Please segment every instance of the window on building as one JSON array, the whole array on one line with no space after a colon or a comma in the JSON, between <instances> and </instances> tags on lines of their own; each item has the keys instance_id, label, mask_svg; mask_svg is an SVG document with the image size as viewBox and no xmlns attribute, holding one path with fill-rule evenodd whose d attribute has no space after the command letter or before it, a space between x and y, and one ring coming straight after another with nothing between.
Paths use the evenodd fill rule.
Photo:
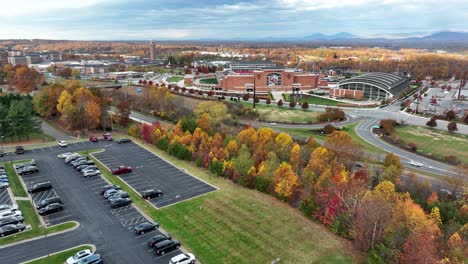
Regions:
<instances>
[{"instance_id":1,"label":"window on building","mask_svg":"<svg viewBox=\"0 0 468 264\"><path fill-rule=\"evenodd\" d=\"M267 75L267 81L266 79L267 86L277 86L281 85L281 74L277 73L271 73Z\"/></svg>"}]
</instances>

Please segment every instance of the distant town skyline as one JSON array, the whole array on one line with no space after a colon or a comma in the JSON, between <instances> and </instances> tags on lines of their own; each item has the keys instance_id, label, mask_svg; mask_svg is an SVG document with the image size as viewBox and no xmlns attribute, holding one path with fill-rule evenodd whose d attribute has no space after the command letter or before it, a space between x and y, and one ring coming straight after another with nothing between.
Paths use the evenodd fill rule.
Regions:
<instances>
[{"instance_id":1,"label":"distant town skyline","mask_svg":"<svg viewBox=\"0 0 468 264\"><path fill-rule=\"evenodd\" d=\"M348 32L356 36L373 37L394 37L419 36L443 30L468 31L468 6L464 0L447 0L442 2L434 0L355 0L351 1L329 0L256 0L252 1L230 0L200 0L196 1L176 0L167 1L133 0L59 0L23 0L9 1L5 0L0 2L2 13L0 17L0 39L18 38L25 39L39 38L46 39L101 40L161 40L234 39L283 38L291 37L298 38L320 32L329 35L341 32Z\"/></svg>"}]
</instances>

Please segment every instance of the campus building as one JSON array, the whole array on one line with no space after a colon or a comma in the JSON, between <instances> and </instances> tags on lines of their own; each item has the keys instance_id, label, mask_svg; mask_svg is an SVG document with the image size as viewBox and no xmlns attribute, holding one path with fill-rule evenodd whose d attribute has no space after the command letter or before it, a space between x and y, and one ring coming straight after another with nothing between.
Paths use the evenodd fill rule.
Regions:
<instances>
[{"instance_id":1,"label":"campus building","mask_svg":"<svg viewBox=\"0 0 468 264\"><path fill-rule=\"evenodd\" d=\"M251 73L254 71L258 71L268 69L276 69L278 68L276 64L271 61L267 60L263 60L259 61L235 61L231 62L229 66L229 70L232 72L244 74L242 73Z\"/></svg>"},{"instance_id":2,"label":"campus building","mask_svg":"<svg viewBox=\"0 0 468 264\"><path fill-rule=\"evenodd\" d=\"M377 72L375 73L368 73L340 81L338 88L330 88L330 95L336 97L349 98L379 101L398 98L399 94L409 88L410 84L409 79L393 74Z\"/></svg>"},{"instance_id":3,"label":"campus building","mask_svg":"<svg viewBox=\"0 0 468 264\"><path fill-rule=\"evenodd\" d=\"M152 61L156 60L156 47L155 42L152 41L154 40L151 40L149 45L150 53L150 61Z\"/></svg>"},{"instance_id":4,"label":"campus building","mask_svg":"<svg viewBox=\"0 0 468 264\"><path fill-rule=\"evenodd\" d=\"M282 91L286 92L291 90L297 91L310 90L318 87L318 76L307 72L299 72L294 70L280 69L272 69L268 70L255 70L247 74L229 74L220 78L219 83L219 87L223 90L241 92L253 92L254 86L257 92L261 92Z\"/></svg>"}]
</instances>

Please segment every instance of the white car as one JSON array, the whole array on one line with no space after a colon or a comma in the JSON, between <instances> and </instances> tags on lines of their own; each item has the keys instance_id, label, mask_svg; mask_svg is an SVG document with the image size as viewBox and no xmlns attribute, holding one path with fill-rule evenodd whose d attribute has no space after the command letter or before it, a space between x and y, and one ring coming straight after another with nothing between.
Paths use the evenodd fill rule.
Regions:
<instances>
[{"instance_id":1,"label":"white car","mask_svg":"<svg viewBox=\"0 0 468 264\"><path fill-rule=\"evenodd\" d=\"M90 256L94 254L91 250L88 249L77 252L75 255L74 255L70 257L66 260L66 264L75 264L79 262L82 259L86 257Z\"/></svg>"},{"instance_id":2,"label":"white car","mask_svg":"<svg viewBox=\"0 0 468 264\"><path fill-rule=\"evenodd\" d=\"M9 210L18 210L18 205L14 204L16 205L3 204L1 205L0 206L0 211Z\"/></svg>"},{"instance_id":3,"label":"white car","mask_svg":"<svg viewBox=\"0 0 468 264\"><path fill-rule=\"evenodd\" d=\"M56 156L59 158L65 159L66 157L71 155L75 153L69 152L65 152L67 153L62 153Z\"/></svg>"},{"instance_id":4,"label":"white car","mask_svg":"<svg viewBox=\"0 0 468 264\"><path fill-rule=\"evenodd\" d=\"M9 183L7 182L0 182L0 189L3 189L9 187Z\"/></svg>"},{"instance_id":5,"label":"white car","mask_svg":"<svg viewBox=\"0 0 468 264\"><path fill-rule=\"evenodd\" d=\"M194 255L190 253L182 253L184 254L180 254L170 259L169 264L191 264L196 263L196 259Z\"/></svg>"},{"instance_id":6,"label":"white car","mask_svg":"<svg viewBox=\"0 0 468 264\"><path fill-rule=\"evenodd\" d=\"M83 177L86 177L84 178L89 177L96 176L100 175L100 171L98 170L88 170L90 171L86 171L83 173Z\"/></svg>"},{"instance_id":7,"label":"white car","mask_svg":"<svg viewBox=\"0 0 468 264\"><path fill-rule=\"evenodd\" d=\"M20 210L16 210L12 209L14 210L8 210L0 212L0 219L12 216L23 216L21 211Z\"/></svg>"},{"instance_id":8,"label":"white car","mask_svg":"<svg viewBox=\"0 0 468 264\"><path fill-rule=\"evenodd\" d=\"M67 142L63 140L57 142L58 146L63 147L67 147Z\"/></svg>"},{"instance_id":9,"label":"white car","mask_svg":"<svg viewBox=\"0 0 468 264\"><path fill-rule=\"evenodd\" d=\"M410 163L412 166L421 167L424 165L422 163L416 162L412 160L410 160Z\"/></svg>"}]
</instances>

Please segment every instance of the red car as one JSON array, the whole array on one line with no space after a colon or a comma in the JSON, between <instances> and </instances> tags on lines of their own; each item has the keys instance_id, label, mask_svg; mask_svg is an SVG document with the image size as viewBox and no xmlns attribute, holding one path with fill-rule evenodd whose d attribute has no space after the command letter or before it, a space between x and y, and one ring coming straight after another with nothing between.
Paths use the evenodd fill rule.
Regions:
<instances>
[{"instance_id":1,"label":"red car","mask_svg":"<svg viewBox=\"0 0 468 264\"><path fill-rule=\"evenodd\" d=\"M89 141L94 143L98 142L98 138L95 136L91 136L90 138L89 136Z\"/></svg>"},{"instance_id":2,"label":"red car","mask_svg":"<svg viewBox=\"0 0 468 264\"><path fill-rule=\"evenodd\" d=\"M113 169L111 170L112 174L116 175L128 173L132 172L132 168L128 166L129 167L124 166L120 166L116 169Z\"/></svg>"}]
</instances>

